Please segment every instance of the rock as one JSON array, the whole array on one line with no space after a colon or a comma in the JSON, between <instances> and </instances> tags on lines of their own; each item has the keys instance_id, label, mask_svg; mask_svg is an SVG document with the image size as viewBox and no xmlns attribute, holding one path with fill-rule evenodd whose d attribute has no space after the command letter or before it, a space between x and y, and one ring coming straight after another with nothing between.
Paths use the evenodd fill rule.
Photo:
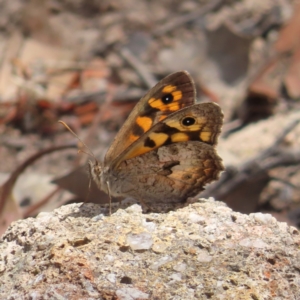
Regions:
<instances>
[{"instance_id":1,"label":"rock","mask_svg":"<svg viewBox=\"0 0 300 300\"><path fill-rule=\"evenodd\" d=\"M75 204L64 206L50 213L41 213L37 217L13 222L0 241L0 299L190 299L300 299L300 257L299 246L300 238L298 230L283 223L277 222L271 215L257 214L245 215L234 212L222 203L212 200L202 199L182 209L164 214L142 214L141 209L138 205L134 205L125 210L121 209L110 216L104 216L100 206L93 204Z\"/></svg>"}]
</instances>

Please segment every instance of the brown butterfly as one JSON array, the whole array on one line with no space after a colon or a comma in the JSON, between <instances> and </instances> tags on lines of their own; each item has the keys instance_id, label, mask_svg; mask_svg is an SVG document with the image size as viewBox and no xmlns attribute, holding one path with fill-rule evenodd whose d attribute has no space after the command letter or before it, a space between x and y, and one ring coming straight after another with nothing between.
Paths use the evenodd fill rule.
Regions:
<instances>
[{"instance_id":1,"label":"brown butterfly","mask_svg":"<svg viewBox=\"0 0 300 300\"><path fill-rule=\"evenodd\" d=\"M224 168L222 162L215 149L222 125L223 115L219 106L214 103L207 103L195 104L196 95L194 83L188 72L180 71L167 76L155 85L137 104L120 130L107 152L103 163L97 161L89 163L91 176L100 188L111 196L120 197L132 197L154 210L164 204L168 204L171 208L179 203L185 202L188 197L194 196L200 192L206 184L218 178L219 174Z\"/></svg>"}]
</instances>

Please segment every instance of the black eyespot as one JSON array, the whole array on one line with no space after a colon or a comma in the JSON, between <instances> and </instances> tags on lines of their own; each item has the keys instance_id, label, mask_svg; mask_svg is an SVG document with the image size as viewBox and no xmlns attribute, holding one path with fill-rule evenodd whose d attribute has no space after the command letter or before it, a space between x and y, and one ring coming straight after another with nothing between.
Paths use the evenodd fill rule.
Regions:
<instances>
[{"instance_id":1,"label":"black eyespot","mask_svg":"<svg viewBox=\"0 0 300 300\"><path fill-rule=\"evenodd\" d=\"M167 94L162 97L162 101L164 104L168 104L172 102L174 97L173 96L170 92L169 94Z\"/></svg>"},{"instance_id":2,"label":"black eyespot","mask_svg":"<svg viewBox=\"0 0 300 300\"><path fill-rule=\"evenodd\" d=\"M191 117L187 117L182 120L182 124L185 126L190 126L194 124L195 124L196 121L195 118Z\"/></svg>"}]
</instances>

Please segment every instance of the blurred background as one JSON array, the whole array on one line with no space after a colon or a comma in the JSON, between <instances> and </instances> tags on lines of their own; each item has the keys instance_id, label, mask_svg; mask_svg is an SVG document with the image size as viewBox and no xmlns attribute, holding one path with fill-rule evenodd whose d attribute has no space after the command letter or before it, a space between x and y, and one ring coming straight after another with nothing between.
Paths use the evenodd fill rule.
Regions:
<instances>
[{"instance_id":1,"label":"blurred background","mask_svg":"<svg viewBox=\"0 0 300 300\"><path fill-rule=\"evenodd\" d=\"M175 71L188 70L194 78L197 90L198 101L213 101L221 106L225 116L223 130L217 148L226 168L219 181L210 185L200 196L224 201L235 210L245 213L260 211L270 213L279 220L300 227L300 146L299 105L300 91L300 1L280 0L226 0L147 1L121 0L107 1L59 0L0 0L0 235L13 220L37 215L39 211L48 211L67 203L84 201L88 193L89 178L86 165L87 155L77 153L77 140L57 120L65 121L91 149L99 159L103 158L113 138L138 100L160 79ZM93 185L87 201L101 203L108 202L107 197Z\"/></svg>"}]
</instances>

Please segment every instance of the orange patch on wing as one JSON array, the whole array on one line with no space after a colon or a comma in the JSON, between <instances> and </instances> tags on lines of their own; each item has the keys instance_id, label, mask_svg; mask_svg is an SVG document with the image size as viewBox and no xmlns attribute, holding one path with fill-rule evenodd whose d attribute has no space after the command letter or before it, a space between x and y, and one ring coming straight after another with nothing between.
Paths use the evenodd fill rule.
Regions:
<instances>
[{"instance_id":1,"label":"orange patch on wing","mask_svg":"<svg viewBox=\"0 0 300 300\"><path fill-rule=\"evenodd\" d=\"M130 159L143 154L148 152L152 150L152 148L146 147L134 147L132 150L127 153L123 159L125 160Z\"/></svg>"},{"instance_id":2,"label":"orange patch on wing","mask_svg":"<svg viewBox=\"0 0 300 300\"><path fill-rule=\"evenodd\" d=\"M129 139L132 143L133 142L136 141L139 137L133 134L130 134Z\"/></svg>"},{"instance_id":3,"label":"orange patch on wing","mask_svg":"<svg viewBox=\"0 0 300 300\"><path fill-rule=\"evenodd\" d=\"M163 112L166 111L177 111L180 107L178 103L173 103L175 102L168 104L164 104L161 99L159 99L151 98L148 102L149 105L153 108L159 109L159 110Z\"/></svg>"},{"instance_id":4,"label":"orange patch on wing","mask_svg":"<svg viewBox=\"0 0 300 300\"><path fill-rule=\"evenodd\" d=\"M176 133L171 136L172 143L173 142L182 142L190 140L189 136L187 134L183 133L178 132L180 133Z\"/></svg>"},{"instance_id":5,"label":"orange patch on wing","mask_svg":"<svg viewBox=\"0 0 300 300\"><path fill-rule=\"evenodd\" d=\"M168 110L172 111L176 111L180 109L181 108L179 104L177 103L172 103L168 105L166 105L168 109Z\"/></svg>"},{"instance_id":6,"label":"orange patch on wing","mask_svg":"<svg viewBox=\"0 0 300 300\"><path fill-rule=\"evenodd\" d=\"M150 139L154 141L156 146L152 149L154 149L164 144L169 137L169 135L161 132L159 133L152 132L149 136Z\"/></svg>"},{"instance_id":7,"label":"orange patch on wing","mask_svg":"<svg viewBox=\"0 0 300 300\"><path fill-rule=\"evenodd\" d=\"M144 116L145 117L137 117L136 122L144 131L144 133L148 131L151 127L153 123L152 119L148 117Z\"/></svg>"},{"instance_id":8,"label":"orange patch on wing","mask_svg":"<svg viewBox=\"0 0 300 300\"><path fill-rule=\"evenodd\" d=\"M154 108L159 108L162 104L162 103L161 99L151 98L150 98L148 102L149 105Z\"/></svg>"},{"instance_id":9,"label":"orange patch on wing","mask_svg":"<svg viewBox=\"0 0 300 300\"><path fill-rule=\"evenodd\" d=\"M211 140L211 136L212 132L205 131L207 132L200 132L200 133L199 137L201 141L205 142L209 142Z\"/></svg>"},{"instance_id":10,"label":"orange patch on wing","mask_svg":"<svg viewBox=\"0 0 300 300\"><path fill-rule=\"evenodd\" d=\"M164 120L167 116L168 115L161 115L159 119L159 121L160 121Z\"/></svg>"},{"instance_id":11,"label":"orange patch on wing","mask_svg":"<svg viewBox=\"0 0 300 300\"><path fill-rule=\"evenodd\" d=\"M177 89L177 87L172 85L168 85L164 87L162 91L164 93L171 93Z\"/></svg>"},{"instance_id":12,"label":"orange patch on wing","mask_svg":"<svg viewBox=\"0 0 300 300\"><path fill-rule=\"evenodd\" d=\"M142 144L142 142L138 142L125 156L123 159L123 160L130 159L148 152L153 150L159 147L165 143L169 136L167 134L161 133L154 133L154 132L149 135L149 138L154 141L155 145L154 147L147 147Z\"/></svg>"},{"instance_id":13,"label":"orange patch on wing","mask_svg":"<svg viewBox=\"0 0 300 300\"><path fill-rule=\"evenodd\" d=\"M182 92L179 90L172 93L172 94L174 98L174 101L178 101L182 99Z\"/></svg>"}]
</instances>

